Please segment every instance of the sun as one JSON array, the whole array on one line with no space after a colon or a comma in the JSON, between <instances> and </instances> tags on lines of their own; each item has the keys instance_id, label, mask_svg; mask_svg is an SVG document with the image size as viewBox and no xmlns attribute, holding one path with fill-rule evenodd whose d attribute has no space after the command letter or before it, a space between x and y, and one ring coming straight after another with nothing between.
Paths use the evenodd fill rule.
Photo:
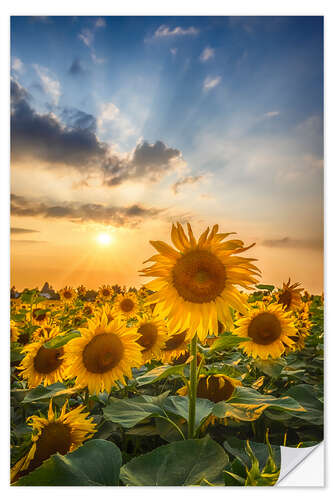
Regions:
<instances>
[{"instance_id":1,"label":"sun","mask_svg":"<svg viewBox=\"0 0 333 500\"><path fill-rule=\"evenodd\" d=\"M99 233L96 238L97 242L102 246L106 246L112 243L112 238L110 234L105 232L101 232L103 233Z\"/></svg>"}]
</instances>

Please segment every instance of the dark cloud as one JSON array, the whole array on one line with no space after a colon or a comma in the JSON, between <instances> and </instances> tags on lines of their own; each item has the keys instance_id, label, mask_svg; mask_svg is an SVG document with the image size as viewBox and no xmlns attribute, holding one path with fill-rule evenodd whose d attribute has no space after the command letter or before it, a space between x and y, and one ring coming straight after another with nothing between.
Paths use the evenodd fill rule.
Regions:
<instances>
[{"instance_id":1,"label":"dark cloud","mask_svg":"<svg viewBox=\"0 0 333 500\"><path fill-rule=\"evenodd\" d=\"M182 186L190 184L194 184L198 182L203 179L203 176L201 175L197 175L199 176L192 176L184 177L180 179L174 184L173 183L172 188L175 194L177 194Z\"/></svg>"},{"instance_id":2,"label":"dark cloud","mask_svg":"<svg viewBox=\"0 0 333 500\"><path fill-rule=\"evenodd\" d=\"M35 233L39 232L39 231L32 229L27 228L23 228L11 227L10 230L11 233L14 234L22 234L31 233Z\"/></svg>"},{"instance_id":3,"label":"dark cloud","mask_svg":"<svg viewBox=\"0 0 333 500\"><path fill-rule=\"evenodd\" d=\"M161 140L151 144L146 141L140 142L132 153L121 155L112 151L109 145L99 140L96 134L96 120L94 116L73 108L63 108L59 113L61 120L51 111L45 114L38 113L30 106L29 95L20 84L12 79L11 84L11 156L13 161L29 161L34 160L45 163L48 168L66 166L75 169L85 175L92 173L101 174L104 185L115 186L127 181L138 179L142 182L147 181L156 182L179 166L183 163L181 152L177 149L168 147Z\"/></svg>"},{"instance_id":4,"label":"dark cloud","mask_svg":"<svg viewBox=\"0 0 333 500\"><path fill-rule=\"evenodd\" d=\"M319 239L295 239L288 237L283 238L279 239L264 240L261 244L266 247L287 248L298 248L319 249L323 249L323 240L318 238Z\"/></svg>"},{"instance_id":5,"label":"dark cloud","mask_svg":"<svg viewBox=\"0 0 333 500\"><path fill-rule=\"evenodd\" d=\"M85 70L83 67L79 58L75 58L72 63L68 71L70 75L75 76L85 75Z\"/></svg>"},{"instance_id":6,"label":"dark cloud","mask_svg":"<svg viewBox=\"0 0 333 500\"><path fill-rule=\"evenodd\" d=\"M126 207L120 207L95 203L73 203L55 204L40 202L13 194L11 196L11 213L13 216L32 217L30 216L57 219L67 219L72 222L82 223L85 222L92 222L110 225L116 227L124 226L131 227L138 226L144 219L158 217L164 211L151 207L146 207L136 204Z\"/></svg>"}]
</instances>

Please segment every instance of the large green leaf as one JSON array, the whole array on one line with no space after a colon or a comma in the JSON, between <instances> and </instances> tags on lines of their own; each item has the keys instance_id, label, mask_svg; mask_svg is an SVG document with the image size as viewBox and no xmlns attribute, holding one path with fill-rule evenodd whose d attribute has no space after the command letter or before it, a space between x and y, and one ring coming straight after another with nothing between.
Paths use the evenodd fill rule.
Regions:
<instances>
[{"instance_id":1,"label":"large green leaf","mask_svg":"<svg viewBox=\"0 0 333 500\"><path fill-rule=\"evenodd\" d=\"M273 378L278 378L281 373L281 372L286 365L286 361L282 359L274 360L269 360L257 360L254 362L254 366L270 377Z\"/></svg>"},{"instance_id":2,"label":"large green leaf","mask_svg":"<svg viewBox=\"0 0 333 500\"><path fill-rule=\"evenodd\" d=\"M21 486L115 486L119 485L119 474L122 461L121 453L117 446L111 442L99 439L89 441L75 451L64 456L57 453L44 462L41 466L17 481L14 485Z\"/></svg>"},{"instance_id":3,"label":"large green leaf","mask_svg":"<svg viewBox=\"0 0 333 500\"><path fill-rule=\"evenodd\" d=\"M268 395L264 395L253 389L242 387L237 387L232 397L227 401L222 401L214 405L212 412L214 415L220 418L230 417L238 419L242 421L250 421L258 419L263 411L270 407L276 409L283 411L290 411L305 412L306 410L294 399L288 396L285 396L278 398Z\"/></svg>"},{"instance_id":4,"label":"large green leaf","mask_svg":"<svg viewBox=\"0 0 333 500\"><path fill-rule=\"evenodd\" d=\"M68 388L63 384L57 381L57 383L47 386L40 385L37 387L29 391L24 398L22 402L25 403L30 403L39 401L43 401L60 396L64 396L69 395L75 392L77 392L77 388Z\"/></svg>"},{"instance_id":5,"label":"large green leaf","mask_svg":"<svg viewBox=\"0 0 333 500\"><path fill-rule=\"evenodd\" d=\"M227 350L237 346L238 344L242 342L249 341L249 337L240 337L229 332L226 332L222 334L224 335L220 335L211 346L210 351L223 350Z\"/></svg>"},{"instance_id":6,"label":"large green leaf","mask_svg":"<svg viewBox=\"0 0 333 500\"><path fill-rule=\"evenodd\" d=\"M160 447L147 454L137 457L133 459L121 468L120 477L123 483L130 486L182 486L197 485L205 480L211 482L218 480L221 476L223 470L228 462L228 456L220 445L207 436L205 438L196 440L178 441Z\"/></svg>"},{"instance_id":7,"label":"large green leaf","mask_svg":"<svg viewBox=\"0 0 333 500\"><path fill-rule=\"evenodd\" d=\"M187 396L169 396L165 401L163 405L164 410L169 413L183 417L187 422L189 418L188 414L189 406L189 401ZM195 426L196 431L204 419L211 413L214 403L207 399L197 398L196 403Z\"/></svg>"},{"instance_id":8,"label":"large green leaf","mask_svg":"<svg viewBox=\"0 0 333 500\"><path fill-rule=\"evenodd\" d=\"M164 400L168 394L168 391L157 397L144 395L142 396L129 399L120 399L111 397L107 406L103 410L104 417L105 419L121 425L126 428L130 428L147 418L162 415L166 415L162 407Z\"/></svg>"},{"instance_id":9,"label":"large green leaf","mask_svg":"<svg viewBox=\"0 0 333 500\"><path fill-rule=\"evenodd\" d=\"M276 286L272 285L258 284L260 285L255 285L257 289L261 289L266 290L273 291L275 287Z\"/></svg>"},{"instance_id":10,"label":"large green leaf","mask_svg":"<svg viewBox=\"0 0 333 500\"><path fill-rule=\"evenodd\" d=\"M310 422L314 425L323 425L323 404L318 398L312 386L305 384L301 384L290 388L286 393L289 396L293 398L307 410L306 413L298 413L294 416Z\"/></svg>"},{"instance_id":11,"label":"large green leaf","mask_svg":"<svg viewBox=\"0 0 333 500\"><path fill-rule=\"evenodd\" d=\"M42 345L45 346L43 347L52 349L61 347L66 344L72 339L80 336L80 332L77 330L73 330L64 335L59 335L51 339L47 342Z\"/></svg>"},{"instance_id":12,"label":"large green leaf","mask_svg":"<svg viewBox=\"0 0 333 500\"><path fill-rule=\"evenodd\" d=\"M143 375L139 376L136 380L139 385L145 385L151 383L153 383L168 377L171 375L179 375L183 373L184 368L187 364L181 364L179 365L171 366L167 365L163 365L155 368L151 370Z\"/></svg>"}]
</instances>

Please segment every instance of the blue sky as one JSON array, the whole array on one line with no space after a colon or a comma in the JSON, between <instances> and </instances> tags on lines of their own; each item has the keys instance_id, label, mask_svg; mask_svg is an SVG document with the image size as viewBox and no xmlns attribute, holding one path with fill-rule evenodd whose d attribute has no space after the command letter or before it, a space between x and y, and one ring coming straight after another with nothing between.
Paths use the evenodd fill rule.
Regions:
<instances>
[{"instance_id":1,"label":"blue sky","mask_svg":"<svg viewBox=\"0 0 333 500\"><path fill-rule=\"evenodd\" d=\"M295 267L295 280L305 280L308 287L321 288L323 125L323 19L319 17L191 17L11 17L11 71L17 97L12 118L12 190L20 204L12 213L15 226L36 230L34 238L47 244L34 245L33 253L25 243L25 254L30 256L40 252L46 257L59 242L59 232L74 234L72 243L82 243L79 236L100 227L119 232L116 242L121 250L121 236L149 239L148 232L155 230L165 239L172 219L190 220L200 231L204 224L219 223L257 242L265 278L278 280L287 279L280 263L287 257ZM81 211L86 203L101 205L109 210L103 216ZM142 239L140 249L146 250Z\"/></svg>"}]
</instances>

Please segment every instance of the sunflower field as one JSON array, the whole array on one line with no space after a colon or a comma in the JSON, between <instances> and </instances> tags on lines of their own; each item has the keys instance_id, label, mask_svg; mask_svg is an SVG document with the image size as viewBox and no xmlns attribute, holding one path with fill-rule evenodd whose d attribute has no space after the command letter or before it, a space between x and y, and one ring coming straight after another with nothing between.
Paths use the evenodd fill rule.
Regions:
<instances>
[{"instance_id":1,"label":"sunflower field","mask_svg":"<svg viewBox=\"0 0 333 500\"><path fill-rule=\"evenodd\" d=\"M156 253L146 262L141 274L148 282L139 289L105 285L94 292L69 286L59 290L54 299L47 298L37 289L26 290L11 300L11 484L15 486L190 486L271 486L278 480L280 469L280 446L297 447L313 446L323 440L323 295L312 295L286 277L285 283L274 285L261 284L258 262L246 256L247 247L230 233L220 233L217 225L204 231L197 240L189 224L186 231L179 223L171 231L172 246L162 241L151 241Z\"/></svg>"}]
</instances>

